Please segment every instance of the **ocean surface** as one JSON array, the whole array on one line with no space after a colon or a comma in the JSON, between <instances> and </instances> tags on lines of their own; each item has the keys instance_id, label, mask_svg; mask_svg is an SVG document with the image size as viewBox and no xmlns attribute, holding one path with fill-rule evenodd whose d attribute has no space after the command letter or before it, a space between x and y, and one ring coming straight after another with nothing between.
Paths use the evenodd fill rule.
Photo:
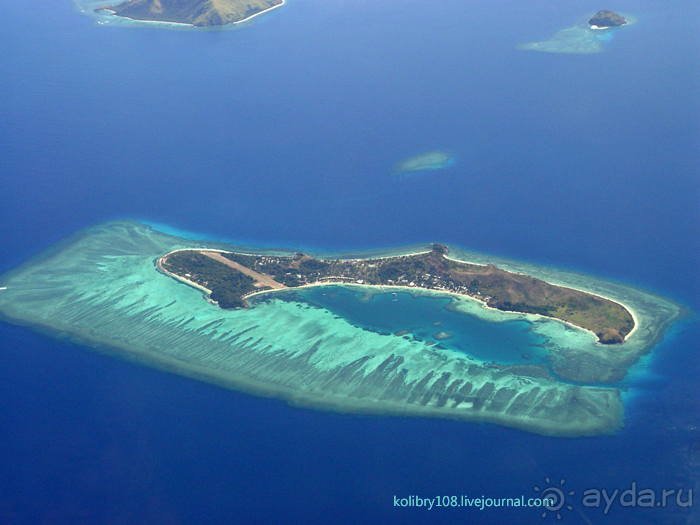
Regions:
<instances>
[{"instance_id":1,"label":"ocean surface","mask_svg":"<svg viewBox=\"0 0 700 525\"><path fill-rule=\"evenodd\" d=\"M675 324L627 379L625 429L613 436L571 439L550 438L492 425L415 418L350 416L291 407L281 401L244 395L104 356L84 347L7 324L0 324L0 524L47 524L567 523L700 524L700 503L683 507L672 496L665 507L584 506L585 490L667 489L700 490L700 325L694 312L700 311L700 4L691 0L659 2L622 0L610 7L576 0L563 3L361 0L292 0L254 25L237 31L185 31L101 26L60 0L44 5L0 0L0 272L6 271L79 229L109 219L135 218L203 236L254 246L351 253L434 241L548 266L580 271L652 291L690 308L690 317ZM640 22L607 36L602 54L578 55L517 51L516 45L545 39L602 7L636 15ZM553 485L574 492L557 514L540 508L395 507L395 497L531 498ZM404 158L434 150L448 151L456 160L449 168L398 178L390 169ZM390 306L346 300L325 306L374 329ZM417 310L407 307L402 329L411 328Z\"/></svg>"}]
</instances>

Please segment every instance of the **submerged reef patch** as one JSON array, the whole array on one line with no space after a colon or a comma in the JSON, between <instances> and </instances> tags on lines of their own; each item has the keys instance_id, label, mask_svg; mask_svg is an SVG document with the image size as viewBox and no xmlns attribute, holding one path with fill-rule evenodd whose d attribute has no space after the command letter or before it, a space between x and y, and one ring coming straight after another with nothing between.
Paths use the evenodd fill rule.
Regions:
<instances>
[{"instance_id":1,"label":"submerged reef patch","mask_svg":"<svg viewBox=\"0 0 700 525\"><path fill-rule=\"evenodd\" d=\"M623 425L623 407L619 388L566 382L542 364L501 365L470 359L466 354L406 337L364 330L324 308L302 308L285 290L265 292L249 309L225 310L203 299L205 292L158 271L156 261L164 254L179 249L235 249L234 247L173 237L131 220L102 224L79 233L2 276L0 282L0 313L3 320L74 339L99 351L231 389L280 398L304 406L346 412L439 417L494 423L548 435L579 436L614 432ZM681 310L665 299L624 287L626 303L638 312L641 326L617 349L595 344L595 335L552 319L488 309L468 297L455 297L452 308L496 322L515 319L528 319L536 332L549 338L549 352L554 364L574 375L598 366L597 374L616 367L623 369L640 356ZM415 290L417 294L437 294L430 290Z\"/></svg>"},{"instance_id":2,"label":"submerged reef patch","mask_svg":"<svg viewBox=\"0 0 700 525\"><path fill-rule=\"evenodd\" d=\"M449 166L454 163L453 156L443 151L436 150L409 157L395 164L392 169L393 172L399 174L407 174L425 171L430 171L444 168Z\"/></svg>"}]
</instances>

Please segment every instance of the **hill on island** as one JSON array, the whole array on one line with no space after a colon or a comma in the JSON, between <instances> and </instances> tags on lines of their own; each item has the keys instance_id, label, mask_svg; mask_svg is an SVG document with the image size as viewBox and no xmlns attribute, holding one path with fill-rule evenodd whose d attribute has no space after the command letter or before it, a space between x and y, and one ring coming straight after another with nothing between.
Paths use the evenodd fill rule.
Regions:
<instances>
[{"instance_id":1,"label":"hill on island","mask_svg":"<svg viewBox=\"0 0 700 525\"><path fill-rule=\"evenodd\" d=\"M128 0L116 5L103 5L94 11L112 11L115 15L141 21L156 21L189 24L200 27L219 26L239 22L283 3L283 0Z\"/></svg>"},{"instance_id":2,"label":"hill on island","mask_svg":"<svg viewBox=\"0 0 700 525\"><path fill-rule=\"evenodd\" d=\"M625 18L620 15L609 10L601 10L592 17L589 21L589 25L600 28L617 27L627 24Z\"/></svg>"}]
</instances>

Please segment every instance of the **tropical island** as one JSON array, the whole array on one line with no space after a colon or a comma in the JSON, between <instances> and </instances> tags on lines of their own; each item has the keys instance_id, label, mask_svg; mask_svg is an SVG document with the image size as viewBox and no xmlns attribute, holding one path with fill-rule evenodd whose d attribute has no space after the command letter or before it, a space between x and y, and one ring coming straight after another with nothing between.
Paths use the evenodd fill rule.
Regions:
<instances>
[{"instance_id":1,"label":"tropical island","mask_svg":"<svg viewBox=\"0 0 700 525\"><path fill-rule=\"evenodd\" d=\"M148 22L162 22L180 24L185 24L197 27L208 27L239 23L284 4L284 0L127 0L115 5L106 4L98 7L93 11L111 13L116 16L133 20Z\"/></svg>"},{"instance_id":2,"label":"tropical island","mask_svg":"<svg viewBox=\"0 0 700 525\"><path fill-rule=\"evenodd\" d=\"M376 259L342 260L320 260L298 252L292 257L250 255L212 250L180 250L165 255L158 260L158 269L208 291L210 300L227 309L246 307L245 297L265 290L300 287L315 284L346 283L370 286L402 286L465 295L483 302L489 307L504 311L534 314L558 319L593 332L602 344L620 344L635 326L633 317L622 305L592 294L555 285L524 275L504 271L491 264L479 265L448 259L448 247L435 243L430 251L418 254Z\"/></svg>"},{"instance_id":3,"label":"tropical island","mask_svg":"<svg viewBox=\"0 0 700 525\"><path fill-rule=\"evenodd\" d=\"M613 27L618 27L626 24L627 23L624 17L609 10L601 10L588 20L588 22L592 29L601 29Z\"/></svg>"},{"instance_id":4,"label":"tropical island","mask_svg":"<svg viewBox=\"0 0 700 525\"><path fill-rule=\"evenodd\" d=\"M551 436L581 436L614 433L624 425L623 380L629 369L660 340L665 329L686 311L674 302L633 287L585 275L466 251L437 244L416 248L320 258L292 251L245 247L173 236L136 221L123 220L96 225L66 239L0 276L0 320L28 327L119 358L238 391L280 398L299 406L350 413L448 418L462 421L499 424ZM355 298L352 307L360 311L395 294L409 311L413 301L431 301L471 324L488 322L493 336L516 327L522 339L542 341L532 347L545 358L508 362L492 354L488 339L475 354L452 343L470 340L470 334L424 319L430 341L409 330L386 331L354 322L350 311L345 315L307 298L315 294L332 296L338 289ZM624 344L600 344L590 330L612 343L624 338Z\"/></svg>"}]
</instances>

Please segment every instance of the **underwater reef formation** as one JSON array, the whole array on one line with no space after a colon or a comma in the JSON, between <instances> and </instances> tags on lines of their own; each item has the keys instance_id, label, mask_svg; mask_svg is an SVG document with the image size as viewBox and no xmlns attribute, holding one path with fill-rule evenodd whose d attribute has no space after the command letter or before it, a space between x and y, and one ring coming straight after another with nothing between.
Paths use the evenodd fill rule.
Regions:
<instances>
[{"instance_id":1,"label":"underwater reef formation","mask_svg":"<svg viewBox=\"0 0 700 525\"><path fill-rule=\"evenodd\" d=\"M451 164L453 160L452 156L445 152L441 151L433 151L413 156L396 163L392 169L394 173L406 174L424 171L429 171L444 168Z\"/></svg>"},{"instance_id":2,"label":"underwater reef formation","mask_svg":"<svg viewBox=\"0 0 700 525\"><path fill-rule=\"evenodd\" d=\"M633 311L637 325L623 345L597 345L593 334L551 318L489 309L468 297L422 289L412 293L453 297L453 310L497 322L515 319L528 320L536 332L548 338L547 350L551 366L540 364L507 365L475 359L465 353L425 344L410 337L365 330L326 310L284 296L293 292L282 288L248 297L252 307L226 310L201 298L209 292L159 271L157 259L176 250L208 250L249 253L249 249L172 237L132 220L101 224L76 234L0 277L0 315L3 320L73 340L105 353L231 389L280 398L303 406L346 412L453 418L466 421L489 422L553 436L580 436L615 432L624 423L620 388L600 386L601 380L617 380L660 338L664 328L682 313L682 309L670 301L626 286L550 270L548 279L560 285L583 283L593 294L607 291L612 300L622 299ZM252 282L241 278L238 284L244 288ZM534 266L527 272L542 278ZM361 289L381 290L356 284ZM267 252L272 259L281 255Z\"/></svg>"}]
</instances>

